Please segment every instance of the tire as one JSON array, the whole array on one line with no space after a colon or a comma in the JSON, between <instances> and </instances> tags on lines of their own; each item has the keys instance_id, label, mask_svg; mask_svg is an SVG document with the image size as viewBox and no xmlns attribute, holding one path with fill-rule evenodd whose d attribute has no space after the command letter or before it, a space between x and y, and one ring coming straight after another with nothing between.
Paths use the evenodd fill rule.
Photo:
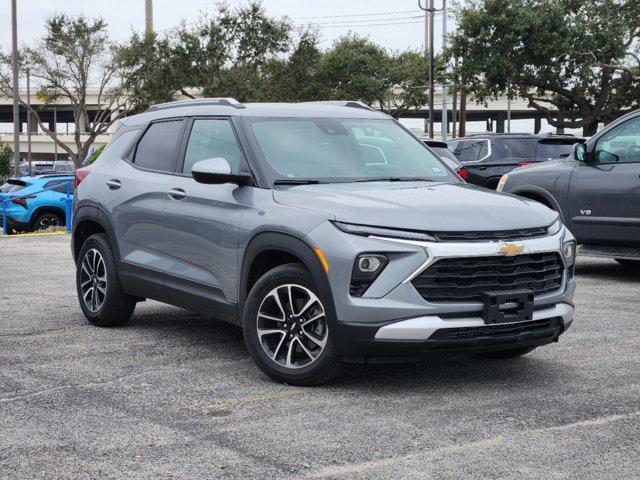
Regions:
<instances>
[{"instance_id":1,"label":"tire","mask_svg":"<svg viewBox=\"0 0 640 480\"><path fill-rule=\"evenodd\" d=\"M40 214L36 216L31 225L32 231L44 230L50 227L57 227L65 225L64 218L59 215L59 214L51 212L46 212Z\"/></svg>"},{"instance_id":2,"label":"tire","mask_svg":"<svg viewBox=\"0 0 640 480\"><path fill-rule=\"evenodd\" d=\"M94 234L85 241L80 250L76 272L76 283L79 302L84 315L91 324L102 327L116 327L124 324L130 319L136 304L136 298L123 292L117 273L115 258L107 238L104 234Z\"/></svg>"},{"instance_id":3,"label":"tire","mask_svg":"<svg viewBox=\"0 0 640 480\"><path fill-rule=\"evenodd\" d=\"M334 378L340 373L342 362L336 355L331 337L330 327L333 323L326 312L326 301L322 300L310 273L301 264L287 264L272 269L260 278L250 291L245 305L243 317L244 338L250 354L260 369L274 380L292 385L307 386L322 384Z\"/></svg>"},{"instance_id":4,"label":"tire","mask_svg":"<svg viewBox=\"0 0 640 480\"><path fill-rule=\"evenodd\" d=\"M622 259L616 259L614 260L624 267L633 268L640 268L640 260Z\"/></svg>"},{"instance_id":5,"label":"tire","mask_svg":"<svg viewBox=\"0 0 640 480\"><path fill-rule=\"evenodd\" d=\"M522 356L527 354L534 350L537 347L523 347L496 351L481 353L476 354L481 358L492 359L510 359Z\"/></svg>"}]
</instances>

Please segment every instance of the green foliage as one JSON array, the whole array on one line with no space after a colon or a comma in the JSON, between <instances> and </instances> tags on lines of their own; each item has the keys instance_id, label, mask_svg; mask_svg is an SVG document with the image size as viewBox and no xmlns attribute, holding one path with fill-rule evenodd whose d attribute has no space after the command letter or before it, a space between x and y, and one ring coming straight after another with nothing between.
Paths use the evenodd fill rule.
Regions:
<instances>
[{"instance_id":1,"label":"green foliage","mask_svg":"<svg viewBox=\"0 0 640 480\"><path fill-rule=\"evenodd\" d=\"M133 34L130 42L117 50L117 57L126 79L125 84L135 109L140 112L152 104L191 96L195 93L210 97L232 97L242 102L287 102L340 99L356 100L385 106L395 85L403 89L392 104L399 114L426 103L426 61L423 55L415 52L392 54L365 38L350 34L337 40L327 52L320 52L318 33L311 29L296 33L288 20L269 17L259 2L253 2L234 9L222 4L212 17L205 17L197 26L189 27L183 24L165 36Z\"/></svg>"},{"instance_id":2,"label":"green foliage","mask_svg":"<svg viewBox=\"0 0 640 480\"><path fill-rule=\"evenodd\" d=\"M89 156L86 163L88 165L90 165L94 163L100 155L104 149L106 145L102 145L93 151Z\"/></svg>"},{"instance_id":3,"label":"green foliage","mask_svg":"<svg viewBox=\"0 0 640 480\"><path fill-rule=\"evenodd\" d=\"M529 100L530 105L546 115L552 125L571 128L584 127L586 135L592 133L598 122L609 121L617 117L622 109L637 108L640 90L640 49L638 40L640 36L637 20L640 16L640 3L636 0L597 0L585 2L574 0L472 0L458 12L458 29L451 39L451 46L448 53L450 59L459 58L459 67L451 69L450 74L458 89L472 93L481 101L501 93L510 92ZM564 119L555 119L554 109L560 110Z\"/></svg>"},{"instance_id":4,"label":"green foliage","mask_svg":"<svg viewBox=\"0 0 640 480\"><path fill-rule=\"evenodd\" d=\"M389 77L390 59L385 50L365 38L353 35L348 35L335 42L332 48L323 55L318 63L317 70L317 78L319 83L323 88L323 97L341 100L360 100L370 105L378 100L382 105L388 96L393 85Z\"/></svg>"},{"instance_id":5,"label":"green foliage","mask_svg":"<svg viewBox=\"0 0 640 480\"><path fill-rule=\"evenodd\" d=\"M5 179L10 176L12 171L13 149L9 145L4 143L0 141L0 179Z\"/></svg>"}]
</instances>

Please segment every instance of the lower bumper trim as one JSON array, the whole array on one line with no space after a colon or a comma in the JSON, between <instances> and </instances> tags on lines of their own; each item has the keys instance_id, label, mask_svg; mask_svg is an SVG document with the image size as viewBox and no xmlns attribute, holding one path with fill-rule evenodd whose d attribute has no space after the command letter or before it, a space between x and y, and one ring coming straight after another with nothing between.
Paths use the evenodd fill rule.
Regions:
<instances>
[{"instance_id":1,"label":"lower bumper trim","mask_svg":"<svg viewBox=\"0 0 640 480\"><path fill-rule=\"evenodd\" d=\"M375 334L375 340L404 341L422 342L428 340L439 330L484 327L488 327L480 317L450 318L443 319L438 315L413 318L393 323L380 327ZM532 321L556 318L560 318L562 322L561 329L566 330L572 321L574 309L572 305L565 303L560 303L548 308L536 310L533 315ZM526 322L497 324L503 326L517 326Z\"/></svg>"}]
</instances>

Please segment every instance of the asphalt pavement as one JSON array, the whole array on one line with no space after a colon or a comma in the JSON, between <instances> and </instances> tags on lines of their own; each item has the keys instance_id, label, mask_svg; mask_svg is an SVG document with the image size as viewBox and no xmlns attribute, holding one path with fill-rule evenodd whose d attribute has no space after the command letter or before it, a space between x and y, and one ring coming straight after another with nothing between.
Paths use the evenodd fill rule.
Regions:
<instances>
[{"instance_id":1,"label":"asphalt pavement","mask_svg":"<svg viewBox=\"0 0 640 480\"><path fill-rule=\"evenodd\" d=\"M577 267L576 317L573 326L558 342L512 361L489 361L466 355L435 356L420 364L350 367L341 379L323 387L299 388L274 383L259 371L248 355L238 328L177 308L150 301L139 304L129 325L112 330L89 326L78 307L68 235L0 237L0 479L92 478L223 479L292 478L354 479L411 478L623 479L640 477L640 275L607 260L580 258Z\"/></svg>"}]
</instances>

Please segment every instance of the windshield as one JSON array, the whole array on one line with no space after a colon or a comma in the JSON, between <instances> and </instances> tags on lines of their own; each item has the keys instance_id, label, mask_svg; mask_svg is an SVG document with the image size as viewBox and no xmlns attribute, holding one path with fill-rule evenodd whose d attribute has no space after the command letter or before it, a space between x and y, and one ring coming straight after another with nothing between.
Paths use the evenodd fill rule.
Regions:
<instances>
[{"instance_id":1,"label":"windshield","mask_svg":"<svg viewBox=\"0 0 640 480\"><path fill-rule=\"evenodd\" d=\"M457 178L417 139L396 124L393 120L317 118L250 118L249 124L275 182L294 183L296 179L318 182L340 182L386 180L424 180L458 182Z\"/></svg>"}]
</instances>

